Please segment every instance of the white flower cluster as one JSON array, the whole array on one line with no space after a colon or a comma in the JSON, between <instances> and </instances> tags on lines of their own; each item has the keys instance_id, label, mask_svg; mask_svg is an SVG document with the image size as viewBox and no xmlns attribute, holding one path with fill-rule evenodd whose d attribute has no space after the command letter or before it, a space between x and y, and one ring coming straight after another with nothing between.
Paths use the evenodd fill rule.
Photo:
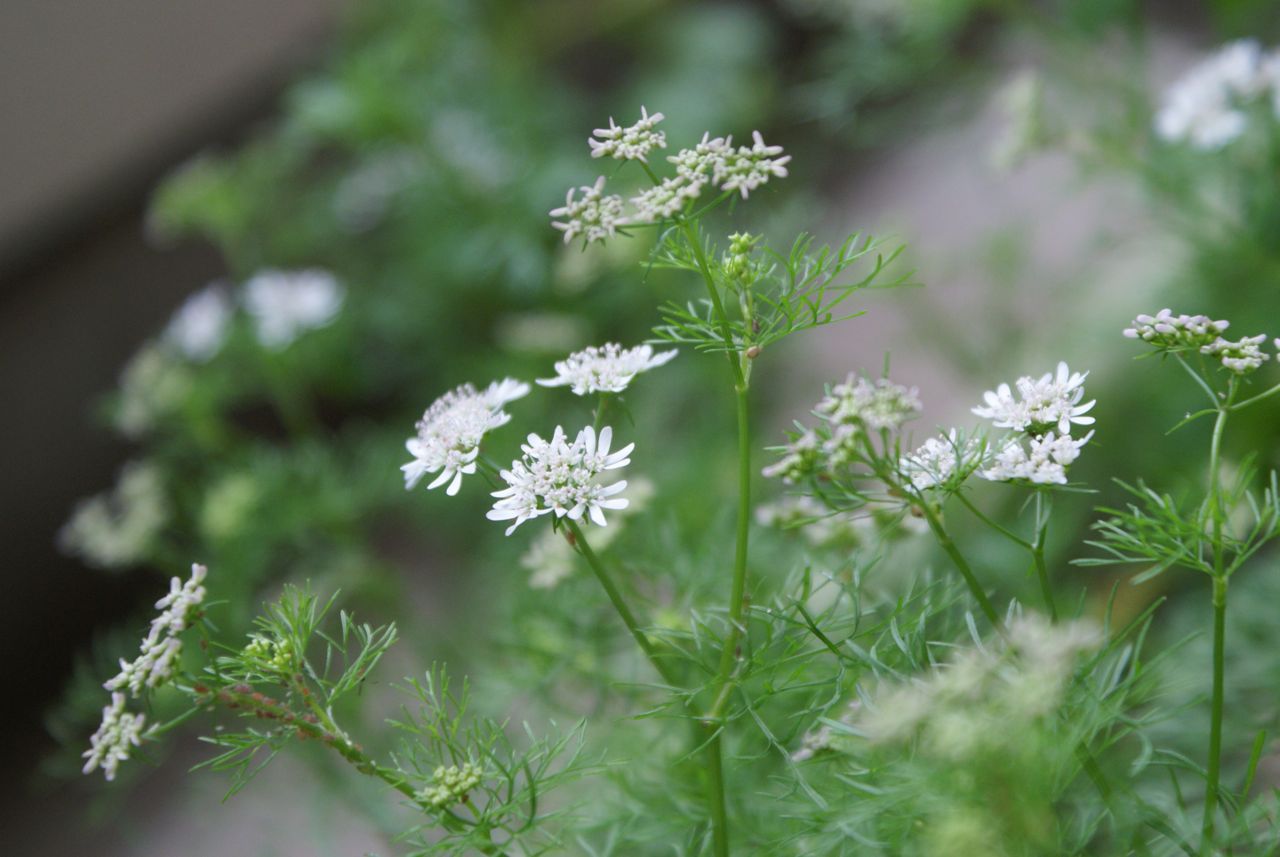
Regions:
<instances>
[{"instance_id":1,"label":"white flower cluster","mask_svg":"<svg viewBox=\"0 0 1280 857\"><path fill-rule=\"evenodd\" d=\"M330 272L319 269L285 271L266 269L255 274L242 286L241 301L254 322L257 338L263 346L273 350L283 350L306 331L326 326L335 319L344 302L345 290ZM190 296L172 316L163 335L163 340L184 357L195 362L208 362L220 351L227 338L235 310L235 300L224 283L214 283Z\"/></svg>"},{"instance_id":2,"label":"white flower cluster","mask_svg":"<svg viewBox=\"0 0 1280 857\"><path fill-rule=\"evenodd\" d=\"M1082 622L1051 623L1039 617L1024 616L1009 623L1007 642L1000 641L962 651L951 662L910 683L882 688L862 710L854 725L873 742L880 743L918 739L920 749L929 755L957 761L1017 737L1008 730L1033 726L1054 711L1060 704L1079 657L1101 646L1103 636L1093 625Z\"/></svg>"},{"instance_id":3,"label":"white flower cluster","mask_svg":"<svg viewBox=\"0 0 1280 857\"><path fill-rule=\"evenodd\" d=\"M613 237L618 229L630 225L651 223L677 216L709 186L727 193L738 193L744 198L771 179L788 176L787 165L791 159L780 146L766 144L759 132L755 130L751 146L734 146L731 137L711 137L707 131L700 142L667 158L677 172L629 199L635 216L626 216L622 196L604 194L604 176L599 177L594 185L569 189L564 206L551 210L554 227L563 232L566 243L581 235L587 243ZM649 114L643 107L641 119L631 127L621 128L611 119L610 127L596 130L589 141L593 156L645 162L652 151L666 146L665 134L654 129L664 114Z\"/></svg>"},{"instance_id":4,"label":"white flower cluster","mask_svg":"<svg viewBox=\"0 0 1280 857\"><path fill-rule=\"evenodd\" d=\"M1227 320L1213 320L1203 315L1174 315L1169 308L1163 308L1155 316L1141 314L1136 317L1133 326L1122 331L1127 338L1139 339L1161 350L1176 351L1195 349L1200 353L1218 360L1226 369L1237 374L1249 374L1257 369L1271 357L1259 348L1267 338L1264 333L1232 342L1221 336L1231 326ZM1280 351L1280 340L1276 340L1276 347Z\"/></svg>"},{"instance_id":5,"label":"white flower cluster","mask_svg":"<svg viewBox=\"0 0 1280 857\"><path fill-rule=\"evenodd\" d=\"M792 485L819 471L829 471L857 460L860 455L859 444L864 434L884 430L895 431L920 413L921 404L917 389L903 386L884 378L873 381L851 373L844 382L831 387L812 412L822 421L816 428L805 428L790 437L788 444L780 448L782 458L762 470L764 477L779 478Z\"/></svg>"},{"instance_id":6,"label":"white flower cluster","mask_svg":"<svg viewBox=\"0 0 1280 857\"><path fill-rule=\"evenodd\" d=\"M615 235L618 227L628 225L623 213L623 201L620 195L603 195L605 177L599 176L594 185L568 189L564 206L554 209L549 214L554 218L565 218L552 222L553 227L564 233L564 242L569 243L575 236L582 235L587 243L604 240ZM581 193L581 198L574 199L576 193Z\"/></svg>"},{"instance_id":7,"label":"white flower cluster","mask_svg":"<svg viewBox=\"0 0 1280 857\"><path fill-rule=\"evenodd\" d=\"M822 441L812 428L805 428L797 434L791 436L787 444L777 449L782 453L778 461L763 468L761 472L765 478L780 478L785 484L796 484L814 473L822 467Z\"/></svg>"},{"instance_id":8,"label":"white flower cluster","mask_svg":"<svg viewBox=\"0 0 1280 857\"><path fill-rule=\"evenodd\" d=\"M503 409L506 404L526 395L530 389L528 384L508 378L490 384L485 390L478 392L471 384L463 384L434 401L416 425L417 435L406 440L406 448L415 459L401 466L407 489L412 489L427 473L440 473L428 486L429 490L447 483L446 494L456 495L460 489L463 475L475 473L480 443L486 433L507 423L511 418Z\"/></svg>"},{"instance_id":9,"label":"white flower cluster","mask_svg":"<svg viewBox=\"0 0 1280 857\"><path fill-rule=\"evenodd\" d=\"M582 429L572 443L568 442L562 427L557 426L550 441L531 433L522 447L523 456L500 474L507 487L492 493L497 500L486 516L492 521L515 521L505 532L509 536L521 523L554 512L556 517L579 521L586 517L600 526L607 526L603 511L622 509L628 505L627 499L617 496L627 485L626 480L603 486L596 481L603 472L627 466L634 443L611 453L612 429L604 426L598 434L590 425Z\"/></svg>"},{"instance_id":10,"label":"white flower cluster","mask_svg":"<svg viewBox=\"0 0 1280 857\"><path fill-rule=\"evenodd\" d=\"M188 628L191 614L202 603L206 593L203 583L208 569L203 565L193 564L191 577L184 583L179 577L172 577L169 593L154 605L161 612L152 622L148 634L141 642L141 655L131 662L120 659L121 672L104 684L105 689L115 692L125 688L136 698L147 688L155 688L172 678L182 646L180 634Z\"/></svg>"},{"instance_id":11,"label":"white flower cluster","mask_svg":"<svg viewBox=\"0 0 1280 857\"><path fill-rule=\"evenodd\" d=\"M82 773L88 774L101 766L107 781L114 779L119 763L128 759L132 748L140 745L145 716L125 711L126 690L134 697L140 696L145 688L155 688L172 677L181 648L180 634L188 627L192 612L202 603L206 593L203 583L207 570L203 565L193 564L191 577L184 583L177 577L172 578L169 593L154 605L162 612L152 621L148 635L142 640L140 656L132 662L120 660L121 672L103 685L112 695L111 705L104 707L100 726L90 738L90 748L83 755L87 760Z\"/></svg>"},{"instance_id":12,"label":"white flower cluster","mask_svg":"<svg viewBox=\"0 0 1280 857\"><path fill-rule=\"evenodd\" d=\"M1244 337L1235 342L1220 338L1200 349L1203 354L1218 359L1226 369L1237 374L1250 374L1271 358L1259 347L1267 338L1264 333L1250 337Z\"/></svg>"},{"instance_id":13,"label":"white flower cluster","mask_svg":"<svg viewBox=\"0 0 1280 857\"><path fill-rule=\"evenodd\" d=\"M234 303L226 287L220 283L214 283L190 296L173 315L163 337L188 359L197 362L207 362L215 356L223 345L234 310Z\"/></svg>"},{"instance_id":14,"label":"white flower cluster","mask_svg":"<svg viewBox=\"0 0 1280 857\"><path fill-rule=\"evenodd\" d=\"M139 561L150 548L169 518L169 506L164 489L164 481L159 468L149 462L131 462L124 467L114 489L108 494L97 495L78 504L72 516L59 533L59 544L65 550L79 555L92 564L105 568L119 568Z\"/></svg>"},{"instance_id":15,"label":"white flower cluster","mask_svg":"<svg viewBox=\"0 0 1280 857\"><path fill-rule=\"evenodd\" d=\"M1081 403L1084 393L1083 383L1088 373L1072 373L1065 362L1060 362L1055 373L1047 373L1038 379L1027 376L1018 379L1016 397L1008 384L1002 384L995 390L984 393L986 405L972 408L974 414L992 421L994 426L1012 429L1016 434L1004 440L989 466L978 474L984 478L993 481L1022 480L1038 484L1067 484L1066 468L1078 458L1080 448L1093 436L1092 431L1079 440L1070 437L1072 425L1093 425L1094 418L1087 415L1096 401Z\"/></svg>"},{"instance_id":16,"label":"white flower cluster","mask_svg":"<svg viewBox=\"0 0 1280 857\"><path fill-rule=\"evenodd\" d=\"M319 269L294 271L263 270L254 275L244 286L244 306L254 320L259 341L267 348L280 350L290 345L304 332L326 326L335 319L344 301L344 289L330 272Z\"/></svg>"},{"instance_id":17,"label":"white flower cluster","mask_svg":"<svg viewBox=\"0 0 1280 857\"><path fill-rule=\"evenodd\" d=\"M1208 316L1180 314L1175 316L1169 308L1163 308L1154 316L1142 313L1136 317L1132 327L1123 330L1124 336L1141 340L1161 349L1182 349L1199 348L1214 342L1228 329L1230 323L1225 320L1212 320Z\"/></svg>"},{"instance_id":18,"label":"white flower cluster","mask_svg":"<svg viewBox=\"0 0 1280 857\"><path fill-rule=\"evenodd\" d=\"M581 396L597 393L622 393L637 374L665 365L677 355L676 349L655 354L651 346L645 344L624 350L618 343L608 343L600 347L593 346L570 355L564 360L555 363L556 377L536 380L538 384L547 387L570 386L573 394Z\"/></svg>"},{"instance_id":19,"label":"white flower cluster","mask_svg":"<svg viewBox=\"0 0 1280 857\"><path fill-rule=\"evenodd\" d=\"M98 730L90 737L90 748L81 755L88 760L82 770L85 775L101 767L107 781L114 780L119 764L129 758L132 747L140 746L142 729L145 722L145 715L131 713L125 710L125 695L114 691L111 704L103 708L102 720Z\"/></svg>"},{"instance_id":20,"label":"white flower cluster","mask_svg":"<svg viewBox=\"0 0 1280 857\"><path fill-rule=\"evenodd\" d=\"M965 477L981 462L984 452L981 442L976 438L965 439L957 429L951 428L947 435L931 437L912 453L903 456L899 464L899 472L918 491L944 486L951 482L958 472Z\"/></svg>"},{"instance_id":21,"label":"white flower cluster","mask_svg":"<svg viewBox=\"0 0 1280 857\"><path fill-rule=\"evenodd\" d=\"M664 117L662 113L648 114L647 109L642 106L640 119L633 125L626 128L619 127L611 116L608 128L595 129L593 137L589 141L593 158L608 157L618 160L638 160L647 163L647 156L653 149L666 147L665 132L654 130Z\"/></svg>"},{"instance_id":22,"label":"white flower cluster","mask_svg":"<svg viewBox=\"0 0 1280 857\"><path fill-rule=\"evenodd\" d=\"M1154 125L1157 135L1167 142L1185 142L1199 150L1219 150L1240 137L1248 128L1247 102L1270 93L1274 112L1280 116L1280 50L1264 54L1258 42L1247 39L1229 43L1191 69L1166 92L1161 106L1155 117Z\"/></svg>"},{"instance_id":23,"label":"white flower cluster","mask_svg":"<svg viewBox=\"0 0 1280 857\"><path fill-rule=\"evenodd\" d=\"M1031 436L1025 438L1018 436L1007 438L993 457L988 467L979 472L980 477L993 481L1023 480L1038 484L1067 484L1066 470L1079 456L1080 450L1092 437L1092 431L1079 440L1066 435L1056 435L1051 431L1040 437ZM1024 439L1030 447L1024 445Z\"/></svg>"},{"instance_id":24,"label":"white flower cluster","mask_svg":"<svg viewBox=\"0 0 1280 857\"><path fill-rule=\"evenodd\" d=\"M425 802L435 807L447 807L465 798L468 793L479 785L483 777L483 771L478 765L468 762L460 766L438 766L433 773L433 783L419 791L420 798Z\"/></svg>"},{"instance_id":25,"label":"white flower cluster","mask_svg":"<svg viewBox=\"0 0 1280 857\"><path fill-rule=\"evenodd\" d=\"M169 416L178 411L192 389L193 380L191 369L175 356L171 350L156 343L149 343L141 348L130 360L121 375L119 395L113 416L115 425L129 438L138 438L154 430Z\"/></svg>"},{"instance_id":26,"label":"white flower cluster","mask_svg":"<svg viewBox=\"0 0 1280 857\"><path fill-rule=\"evenodd\" d=\"M918 416L922 408L917 387L908 388L883 378L873 381L851 373L844 383L833 386L827 395L815 406L814 413L828 423L842 425L857 425L872 431L885 429L896 430L905 422Z\"/></svg>"},{"instance_id":27,"label":"white flower cluster","mask_svg":"<svg viewBox=\"0 0 1280 857\"><path fill-rule=\"evenodd\" d=\"M1059 362L1056 373L1047 373L1038 379L1025 375L1014 382L1018 392L1016 398L1008 384L1001 384L996 391L989 391L984 394L985 405L971 409L976 415L991 420L995 426L1038 435L1055 428L1061 434L1069 434L1072 424L1087 425L1094 423L1094 418L1085 415L1094 406L1095 400L1080 404L1084 394L1083 383L1088 373L1072 373L1065 362Z\"/></svg>"}]
</instances>

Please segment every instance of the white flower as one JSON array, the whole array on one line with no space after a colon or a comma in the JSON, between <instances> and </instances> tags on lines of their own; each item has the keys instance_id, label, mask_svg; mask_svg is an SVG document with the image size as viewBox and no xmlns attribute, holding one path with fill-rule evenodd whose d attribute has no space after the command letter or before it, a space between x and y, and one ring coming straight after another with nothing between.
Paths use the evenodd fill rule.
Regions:
<instances>
[{"instance_id":1,"label":"white flower","mask_svg":"<svg viewBox=\"0 0 1280 857\"><path fill-rule=\"evenodd\" d=\"M593 138L589 139L592 158L609 157L619 160L638 160L647 163L646 157L654 148L666 148L665 132L653 130L664 117L662 113L648 114L646 108L642 106L642 116L634 125L624 128L618 127L611 116L608 128L595 129Z\"/></svg>"},{"instance_id":2,"label":"white flower","mask_svg":"<svg viewBox=\"0 0 1280 857\"><path fill-rule=\"evenodd\" d=\"M564 232L564 243L569 243L575 236L583 235L586 242L601 241L616 234L617 227L627 225L623 215L623 202L620 195L602 195L605 179L602 175L593 186L582 186L576 189L572 188L567 192L565 205L550 212L552 218L565 218L552 222L553 227ZM582 194L581 198L574 199L577 192Z\"/></svg>"},{"instance_id":3,"label":"white flower","mask_svg":"<svg viewBox=\"0 0 1280 857\"><path fill-rule=\"evenodd\" d=\"M1095 422L1094 417L1084 416L1095 404L1094 400L1080 404L1084 394L1083 383L1088 373L1071 373L1065 362L1059 362L1056 373L1047 373L1037 380L1027 376L1018 379L1016 383L1019 398L1015 398L1008 384L1002 384L994 391L984 393L986 405L973 408L972 413L992 421L996 427L1005 427L1038 435L1055 428L1059 434L1068 434L1072 424L1089 425Z\"/></svg>"},{"instance_id":4,"label":"white flower","mask_svg":"<svg viewBox=\"0 0 1280 857\"><path fill-rule=\"evenodd\" d=\"M233 310L232 300L226 288L222 284L214 283L190 296L173 315L165 331L165 339L178 349L187 358L197 362L206 362L216 355L225 341Z\"/></svg>"},{"instance_id":5,"label":"white flower","mask_svg":"<svg viewBox=\"0 0 1280 857\"><path fill-rule=\"evenodd\" d=\"M1141 314L1136 317L1131 327L1124 330L1123 335L1129 338L1140 339L1156 347L1166 349L1198 348L1214 343L1228 328L1230 323L1225 320L1214 320L1204 315L1174 315L1170 308L1163 308L1155 316Z\"/></svg>"},{"instance_id":6,"label":"white flower","mask_svg":"<svg viewBox=\"0 0 1280 857\"><path fill-rule=\"evenodd\" d=\"M1225 368L1237 374L1249 374L1258 368L1271 357L1258 347L1267 339L1265 333L1251 337L1244 337L1235 343L1219 337L1215 341L1200 348L1201 353L1218 359Z\"/></svg>"},{"instance_id":7,"label":"white flower","mask_svg":"<svg viewBox=\"0 0 1280 857\"><path fill-rule=\"evenodd\" d=\"M664 365L677 355L676 349L655 354L648 344L624 350L618 343L608 343L599 347L593 346L570 355L564 360L555 363L556 377L536 380L538 384L545 387L570 386L573 393L580 396L601 392L616 393L623 392L637 374Z\"/></svg>"},{"instance_id":8,"label":"white flower","mask_svg":"<svg viewBox=\"0 0 1280 857\"><path fill-rule=\"evenodd\" d=\"M245 308L254 319L258 338L263 346L275 350L286 348L306 331L323 327L331 323L337 315L344 301L344 290L331 273L318 269L295 271L263 270L251 277L245 285L243 297Z\"/></svg>"},{"instance_id":9,"label":"white flower","mask_svg":"<svg viewBox=\"0 0 1280 857\"><path fill-rule=\"evenodd\" d=\"M1189 71L1167 91L1162 105L1155 118L1155 129L1158 136L1167 142L1187 142L1197 149L1214 150L1222 148L1243 134L1247 126L1247 115L1238 108L1239 100L1252 98L1262 93L1270 83L1262 62L1260 45L1254 40L1241 40L1228 44Z\"/></svg>"},{"instance_id":10,"label":"white flower","mask_svg":"<svg viewBox=\"0 0 1280 857\"><path fill-rule=\"evenodd\" d=\"M150 548L169 519L169 503L165 494L163 477L158 467L148 462L129 462L122 470L116 486L110 493L94 496L78 504L71 518L59 533L59 544L64 550L78 554L91 564L105 568L119 568L139 561Z\"/></svg>"},{"instance_id":11,"label":"white flower","mask_svg":"<svg viewBox=\"0 0 1280 857\"><path fill-rule=\"evenodd\" d=\"M491 494L498 499L486 517L496 521L515 520L506 532L509 536L522 522L553 512L558 517L580 522L585 517L600 526L607 526L603 511L622 509L628 505L626 498L616 497L627 486L625 480L602 487L596 480L603 472L627 466L634 443L611 453L612 429L604 426L597 435L591 426L583 428L571 444L567 442L563 428L557 426L550 441L531 433L522 447L523 456L500 474L508 486Z\"/></svg>"},{"instance_id":12,"label":"white flower","mask_svg":"<svg viewBox=\"0 0 1280 857\"><path fill-rule=\"evenodd\" d=\"M124 709L125 695L116 691L112 696L111 704L103 708L102 720L98 730L90 737L90 749L81 755L88 760L83 768L83 774L89 774L100 766L107 781L114 779L119 763L129 758L132 747L141 746L141 731L145 721L145 715L128 713Z\"/></svg>"},{"instance_id":13,"label":"white flower","mask_svg":"<svg viewBox=\"0 0 1280 857\"><path fill-rule=\"evenodd\" d=\"M445 493L453 497L460 490L463 474L475 474L480 442L486 433L507 423L511 417L503 409L506 404L526 395L530 389L528 384L508 378L491 384L480 393L471 384L463 384L434 401L416 425L417 435L406 440L406 447L415 460L401 466L407 489L412 489L427 473L440 473L427 489L449 483Z\"/></svg>"},{"instance_id":14,"label":"white flower","mask_svg":"<svg viewBox=\"0 0 1280 857\"><path fill-rule=\"evenodd\" d=\"M713 183L723 191L737 191L746 199L751 191L766 183L770 177L786 177L788 172L785 166L791 159L790 155L779 157L783 151L782 147L766 145L758 131L753 131L753 145L740 147L734 152L725 155L715 166L712 177Z\"/></svg>"},{"instance_id":15,"label":"white flower","mask_svg":"<svg viewBox=\"0 0 1280 857\"><path fill-rule=\"evenodd\" d=\"M712 138L707 131L701 141L691 148L684 149L666 159L676 167L677 177L690 184L696 184L700 186L710 180L724 163L726 158L735 154L729 138L722 137Z\"/></svg>"},{"instance_id":16,"label":"white flower","mask_svg":"<svg viewBox=\"0 0 1280 857\"><path fill-rule=\"evenodd\" d=\"M153 430L168 417L178 410L192 389L192 368L176 358L171 349L152 342L140 349L129 362L122 373L119 396L114 417L115 424L128 437L137 438Z\"/></svg>"},{"instance_id":17,"label":"white flower","mask_svg":"<svg viewBox=\"0 0 1280 857\"><path fill-rule=\"evenodd\" d=\"M947 484L959 469L964 472L974 465L981 452L981 445L976 438L966 439L953 427L945 437L932 437L916 450L902 458L899 464L899 472L908 479L916 490L923 490Z\"/></svg>"},{"instance_id":18,"label":"white flower","mask_svg":"<svg viewBox=\"0 0 1280 857\"><path fill-rule=\"evenodd\" d=\"M689 202L699 197L707 181L705 176L690 178L683 175L678 175L664 179L657 185L642 192L630 200L636 211L638 220L644 222L653 222L673 218L683 210Z\"/></svg>"},{"instance_id":19,"label":"white flower","mask_svg":"<svg viewBox=\"0 0 1280 857\"><path fill-rule=\"evenodd\" d=\"M1074 439L1067 435L1056 435L1051 431L1041 437L1029 437L1029 451L1023 444L1024 438L1015 436L1006 440L1002 447L995 455L990 466L978 473L982 478L992 481L1007 481L1022 480L1037 484L1067 484L1066 470L1079 456L1079 451L1093 436L1092 430L1081 439Z\"/></svg>"},{"instance_id":20,"label":"white flower","mask_svg":"<svg viewBox=\"0 0 1280 857\"><path fill-rule=\"evenodd\" d=\"M145 688L155 688L172 678L182 646L179 635L187 629L190 617L203 601L207 591L203 584L207 571L205 566L193 563L191 576L185 583L178 577L171 578L170 592L156 603L156 609L161 611L152 622L148 633L141 643L141 655L131 662L120 659L121 672L103 685L106 689L114 692L126 688L137 698Z\"/></svg>"},{"instance_id":21,"label":"white flower","mask_svg":"<svg viewBox=\"0 0 1280 857\"><path fill-rule=\"evenodd\" d=\"M815 472L820 463L820 441L815 431L807 428L791 438L788 444L775 450L782 453L782 457L776 462L763 468L761 472L765 478L781 478L785 484L795 484Z\"/></svg>"},{"instance_id":22,"label":"white flower","mask_svg":"<svg viewBox=\"0 0 1280 857\"><path fill-rule=\"evenodd\" d=\"M922 407L917 388L909 388L882 378L873 382L851 373L844 383L833 386L828 394L815 406L814 414L829 422L838 425L862 425L871 430L896 429L908 420L918 415Z\"/></svg>"}]
</instances>

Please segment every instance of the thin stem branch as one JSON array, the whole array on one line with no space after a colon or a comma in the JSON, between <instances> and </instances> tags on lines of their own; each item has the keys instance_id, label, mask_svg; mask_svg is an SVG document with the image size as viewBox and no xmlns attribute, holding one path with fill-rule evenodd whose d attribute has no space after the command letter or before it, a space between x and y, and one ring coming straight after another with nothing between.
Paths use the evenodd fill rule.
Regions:
<instances>
[{"instance_id":1,"label":"thin stem branch","mask_svg":"<svg viewBox=\"0 0 1280 857\"><path fill-rule=\"evenodd\" d=\"M1051 587L1045 558L1045 547L1052 503L1052 496L1043 491L1037 490L1035 496L1035 516L1036 526L1035 539L1031 550L1046 609L1052 623L1058 622L1058 614Z\"/></svg>"},{"instance_id":2,"label":"thin stem branch","mask_svg":"<svg viewBox=\"0 0 1280 857\"><path fill-rule=\"evenodd\" d=\"M984 513L966 497L963 491L957 491L955 495L969 511L994 530L1019 546L1029 551L1033 550L1033 544L992 519Z\"/></svg>"},{"instance_id":3,"label":"thin stem branch","mask_svg":"<svg viewBox=\"0 0 1280 857\"><path fill-rule=\"evenodd\" d=\"M1225 651L1225 635L1227 596L1227 577L1216 577L1213 582L1214 627L1213 634L1213 669L1210 734L1206 792L1202 830L1201 852L1206 855L1213 853L1213 842L1215 827L1215 816L1219 800L1224 699Z\"/></svg>"},{"instance_id":4,"label":"thin stem branch","mask_svg":"<svg viewBox=\"0 0 1280 857\"><path fill-rule=\"evenodd\" d=\"M648 638L644 633L622 594L597 556L590 546L578 523L569 518L565 518L568 527L574 538L574 545L587 562L606 593L611 603L642 651L665 682L672 687L677 687L678 683L667 664L660 659Z\"/></svg>"},{"instance_id":5,"label":"thin stem branch","mask_svg":"<svg viewBox=\"0 0 1280 857\"><path fill-rule=\"evenodd\" d=\"M940 519L926 498L920 497L919 505L932 532L965 581L983 613L1002 638L1007 634L1005 627L996 610L986 594L971 567L946 530Z\"/></svg>"}]
</instances>

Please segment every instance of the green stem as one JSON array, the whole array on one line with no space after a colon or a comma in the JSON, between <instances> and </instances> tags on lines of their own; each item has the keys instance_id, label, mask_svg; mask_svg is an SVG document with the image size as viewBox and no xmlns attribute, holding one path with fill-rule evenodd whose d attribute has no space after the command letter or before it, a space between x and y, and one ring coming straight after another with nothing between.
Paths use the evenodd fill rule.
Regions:
<instances>
[{"instance_id":1,"label":"green stem","mask_svg":"<svg viewBox=\"0 0 1280 857\"><path fill-rule=\"evenodd\" d=\"M1211 440L1208 489L1213 529L1213 545L1214 563L1213 588L1214 625L1211 715L1205 801L1202 828L1201 852L1207 854L1211 852L1215 829L1215 817L1219 798L1225 663L1225 634L1227 591L1223 537L1225 514L1220 483L1221 457L1221 445L1228 416L1232 408L1236 387L1235 378L1229 381L1225 404L1220 405Z\"/></svg>"},{"instance_id":2,"label":"green stem","mask_svg":"<svg viewBox=\"0 0 1280 857\"><path fill-rule=\"evenodd\" d=\"M635 617L622 594L587 541L578 523L566 517L564 520L573 536L575 545L590 567L605 591L611 603L642 651L665 682L672 687L677 687L678 683L667 664L660 659L648 638L641 629Z\"/></svg>"},{"instance_id":3,"label":"green stem","mask_svg":"<svg viewBox=\"0 0 1280 857\"><path fill-rule=\"evenodd\" d=\"M736 349L727 314L717 288L700 239L692 223L682 218L679 222L681 228L694 256L705 283L721 335L725 343L727 357L733 377L735 389L745 389L746 383L740 362L736 355Z\"/></svg>"},{"instance_id":4,"label":"green stem","mask_svg":"<svg viewBox=\"0 0 1280 857\"><path fill-rule=\"evenodd\" d=\"M593 427L598 434L601 428L602 428L609 398L609 394L605 392L600 392L598 402L594 416Z\"/></svg>"},{"instance_id":5,"label":"green stem","mask_svg":"<svg viewBox=\"0 0 1280 857\"><path fill-rule=\"evenodd\" d=\"M1227 577L1216 577L1213 582L1214 627L1213 638L1213 666L1211 718L1206 794L1202 830L1201 853L1212 854L1215 825L1215 815L1219 798L1224 697L1225 635L1227 596Z\"/></svg>"},{"instance_id":6,"label":"green stem","mask_svg":"<svg viewBox=\"0 0 1280 857\"><path fill-rule=\"evenodd\" d=\"M1032 554L1046 609L1052 623L1058 622L1058 614L1051 587L1045 557L1045 546L1052 502L1052 497L1044 492L1037 490L1035 496L1036 535L1032 548Z\"/></svg>"},{"instance_id":7,"label":"green stem","mask_svg":"<svg viewBox=\"0 0 1280 857\"><path fill-rule=\"evenodd\" d=\"M1033 550L1034 545L1003 526L986 515L966 497L963 491L958 491L955 495L968 510L982 521L1009 540L1029 551Z\"/></svg>"},{"instance_id":8,"label":"green stem","mask_svg":"<svg viewBox=\"0 0 1280 857\"><path fill-rule=\"evenodd\" d=\"M702 275L725 347L735 392L738 442L738 497L734 563L728 612L729 625L716 676L713 683L713 703L703 721L712 728L721 730L720 717L732 686L732 679L742 635L749 539L751 464L749 413L749 386L733 337L728 315L723 304L697 231L689 218L680 218L679 224ZM712 827L713 852L717 857L729 857L730 848L723 769L723 743L718 730L707 746L707 796Z\"/></svg>"},{"instance_id":9,"label":"green stem","mask_svg":"<svg viewBox=\"0 0 1280 857\"><path fill-rule=\"evenodd\" d=\"M1006 636L1006 629L996 610L983 589L971 567L950 537L938 516L926 498L919 497L919 506L923 511L928 525L942 548L947 554L965 581L984 615L1001 636Z\"/></svg>"},{"instance_id":10,"label":"green stem","mask_svg":"<svg viewBox=\"0 0 1280 857\"><path fill-rule=\"evenodd\" d=\"M1265 391L1233 405L1229 407L1229 410L1241 410L1259 401L1266 399L1280 391L1280 383Z\"/></svg>"}]
</instances>

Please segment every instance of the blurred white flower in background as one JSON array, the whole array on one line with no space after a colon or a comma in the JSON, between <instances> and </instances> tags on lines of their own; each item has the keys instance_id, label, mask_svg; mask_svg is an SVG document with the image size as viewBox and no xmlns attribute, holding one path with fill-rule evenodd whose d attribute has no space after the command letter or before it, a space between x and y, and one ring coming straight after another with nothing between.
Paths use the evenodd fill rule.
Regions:
<instances>
[{"instance_id":1,"label":"blurred white flower in background","mask_svg":"<svg viewBox=\"0 0 1280 857\"><path fill-rule=\"evenodd\" d=\"M164 334L165 339L189 359L198 362L206 362L216 355L225 341L234 309L233 301L224 283L214 283L191 295L173 315Z\"/></svg>"},{"instance_id":2,"label":"blurred white flower in background","mask_svg":"<svg viewBox=\"0 0 1280 857\"><path fill-rule=\"evenodd\" d=\"M109 569L120 568L140 561L169 520L169 503L164 491L164 482L159 468L147 462L130 462L124 466L114 490L81 501L59 534L59 543L63 550L76 554L92 565Z\"/></svg>"},{"instance_id":3,"label":"blurred white flower in background","mask_svg":"<svg viewBox=\"0 0 1280 857\"><path fill-rule=\"evenodd\" d=\"M283 350L305 332L326 326L335 319L344 302L344 290L331 273L320 269L309 269L297 271L264 270L257 273L245 283L243 299L245 308L254 319L258 338L262 345L273 350Z\"/></svg>"},{"instance_id":4,"label":"blurred white flower in background","mask_svg":"<svg viewBox=\"0 0 1280 857\"><path fill-rule=\"evenodd\" d=\"M1275 109L1280 114L1280 53L1273 52L1264 56L1258 41L1243 39L1227 44L1188 71L1167 90L1153 122L1157 136L1167 142L1185 142L1200 150L1218 150L1239 138L1248 127L1247 102L1271 91Z\"/></svg>"}]
</instances>

